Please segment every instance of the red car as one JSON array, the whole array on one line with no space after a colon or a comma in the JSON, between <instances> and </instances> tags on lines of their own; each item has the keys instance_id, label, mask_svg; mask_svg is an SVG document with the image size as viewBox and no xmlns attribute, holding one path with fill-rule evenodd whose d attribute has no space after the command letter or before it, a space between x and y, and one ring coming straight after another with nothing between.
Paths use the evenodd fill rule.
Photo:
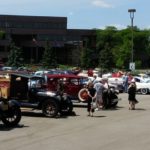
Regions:
<instances>
[{"instance_id":1,"label":"red car","mask_svg":"<svg viewBox=\"0 0 150 150\"><path fill-rule=\"evenodd\" d=\"M64 88L64 92L67 93L72 100L80 100L79 96L78 95L79 91L83 88L84 88L85 84L86 81L87 83L88 78L86 77L68 74L61 74L59 75L55 74L53 75L47 74L44 76L46 83L46 87L48 91L54 91L54 93L57 89L57 85L59 80L61 80L63 82Z\"/></svg>"}]
</instances>

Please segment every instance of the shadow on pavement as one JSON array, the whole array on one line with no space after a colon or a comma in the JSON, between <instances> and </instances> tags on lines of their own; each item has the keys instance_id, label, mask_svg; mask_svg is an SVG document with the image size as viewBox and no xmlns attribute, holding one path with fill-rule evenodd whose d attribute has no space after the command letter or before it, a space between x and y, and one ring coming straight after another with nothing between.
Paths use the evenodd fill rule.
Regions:
<instances>
[{"instance_id":1,"label":"shadow on pavement","mask_svg":"<svg viewBox=\"0 0 150 150\"><path fill-rule=\"evenodd\" d=\"M146 111L146 109L142 108L135 108L135 110L142 111Z\"/></svg>"},{"instance_id":2,"label":"shadow on pavement","mask_svg":"<svg viewBox=\"0 0 150 150\"><path fill-rule=\"evenodd\" d=\"M52 118L50 117L46 117L45 115L40 112L22 112L22 116L31 117L37 117L41 118L39 117L46 118ZM65 112L62 114L58 114L56 117L51 117L53 118L55 119L60 118L67 118L71 116L72 117L80 116L78 115L73 111L73 112L68 114L67 111L65 114Z\"/></svg>"},{"instance_id":3,"label":"shadow on pavement","mask_svg":"<svg viewBox=\"0 0 150 150\"><path fill-rule=\"evenodd\" d=\"M30 127L28 126L26 126L22 124L18 124L18 125L13 127L9 127L3 124L0 124L0 131L8 131L18 128Z\"/></svg>"},{"instance_id":4,"label":"shadow on pavement","mask_svg":"<svg viewBox=\"0 0 150 150\"><path fill-rule=\"evenodd\" d=\"M42 113L38 112L22 112L22 116L33 117L45 117Z\"/></svg>"},{"instance_id":5,"label":"shadow on pavement","mask_svg":"<svg viewBox=\"0 0 150 150\"><path fill-rule=\"evenodd\" d=\"M101 118L106 117L108 116L98 115L100 116L94 115L92 115L94 116L90 118Z\"/></svg>"}]
</instances>

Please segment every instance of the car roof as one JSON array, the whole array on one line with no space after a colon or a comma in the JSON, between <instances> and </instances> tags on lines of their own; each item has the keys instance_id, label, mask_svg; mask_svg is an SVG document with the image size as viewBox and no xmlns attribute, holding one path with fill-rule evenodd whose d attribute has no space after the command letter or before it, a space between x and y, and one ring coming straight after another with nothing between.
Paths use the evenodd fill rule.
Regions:
<instances>
[{"instance_id":1,"label":"car roof","mask_svg":"<svg viewBox=\"0 0 150 150\"><path fill-rule=\"evenodd\" d=\"M76 78L77 79L86 78L88 77L73 75L75 74L44 74L49 78Z\"/></svg>"},{"instance_id":2,"label":"car roof","mask_svg":"<svg viewBox=\"0 0 150 150\"><path fill-rule=\"evenodd\" d=\"M25 74L11 73L10 76L19 77L21 77L30 79L34 79L43 78L42 76L37 75Z\"/></svg>"}]
</instances>

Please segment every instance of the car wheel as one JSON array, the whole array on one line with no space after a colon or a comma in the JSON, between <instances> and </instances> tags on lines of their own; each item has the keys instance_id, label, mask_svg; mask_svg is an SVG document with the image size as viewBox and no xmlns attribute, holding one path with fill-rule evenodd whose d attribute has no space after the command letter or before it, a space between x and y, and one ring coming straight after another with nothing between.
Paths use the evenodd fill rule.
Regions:
<instances>
[{"instance_id":1,"label":"car wheel","mask_svg":"<svg viewBox=\"0 0 150 150\"><path fill-rule=\"evenodd\" d=\"M144 95L148 93L148 90L146 88L142 88L141 90L141 94L145 94Z\"/></svg>"},{"instance_id":2,"label":"car wheel","mask_svg":"<svg viewBox=\"0 0 150 150\"><path fill-rule=\"evenodd\" d=\"M5 115L1 117L2 122L7 126L14 126L18 125L19 121L20 123L21 118L22 114L21 116L21 111L20 107L11 107L8 111L8 115L5 116Z\"/></svg>"},{"instance_id":3,"label":"car wheel","mask_svg":"<svg viewBox=\"0 0 150 150\"><path fill-rule=\"evenodd\" d=\"M87 89L85 88L84 88L80 90L78 94L78 97L81 102L83 102L87 101L88 97Z\"/></svg>"},{"instance_id":4,"label":"car wheel","mask_svg":"<svg viewBox=\"0 0 150 150\"><path fill-rule=\"evenodd\" d=\"M42 110L43 114L47 117L54 117L58 114L59 106L58 108L58 103L56 101L52 100L47 100L43 103Z\"/></svg>"},{"instance_id":5,"label":"car wheel","mask_svg":"<svg viewBox=\"0 0 150 150\"><path fill-rule=\"evenodd\" d=\"M118 96L114 94L112 100L111 107L116 107L118 103Z\"/></svg>"}]
</instances>

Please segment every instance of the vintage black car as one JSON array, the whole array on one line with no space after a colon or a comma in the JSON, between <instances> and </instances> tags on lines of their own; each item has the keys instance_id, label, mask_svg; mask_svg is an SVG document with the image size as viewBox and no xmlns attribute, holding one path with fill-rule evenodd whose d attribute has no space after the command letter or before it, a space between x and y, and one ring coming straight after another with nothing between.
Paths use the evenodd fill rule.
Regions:
<instances>
[{"instance_id":1,"label":"vintage black car","mask_svg":"<svg viewBox=\"0 0 150 150\"><path fill-rule=\"evenodd\" d=\"M56 92L51 92L46 89L45 82L44 78L40 76L36 76L19 74L10 74L10 88L9 99L13 99L18 101L22 107L32 108L42 110L43 114L48 117L54 117L58 115L60 112L60 114L67 113L71 113L73 109L73 105L71 100L69 98L65 93L61 96L55 93Z\"/></svg>"}]
</instances>

